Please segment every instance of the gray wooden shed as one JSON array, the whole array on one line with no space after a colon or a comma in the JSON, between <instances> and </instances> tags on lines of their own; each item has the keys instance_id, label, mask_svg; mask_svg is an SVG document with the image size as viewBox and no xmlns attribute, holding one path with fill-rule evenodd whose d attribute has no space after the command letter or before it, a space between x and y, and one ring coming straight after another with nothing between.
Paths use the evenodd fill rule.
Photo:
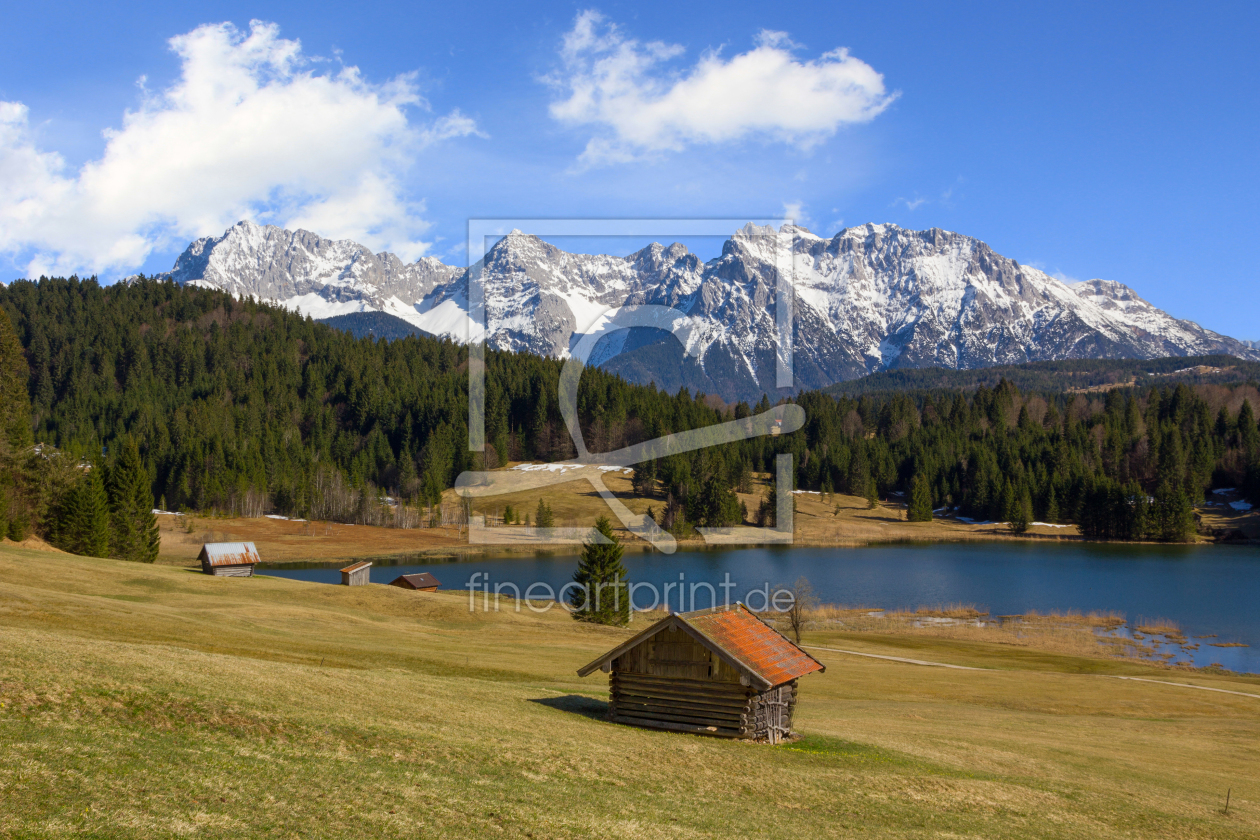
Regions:
<instances>
[{"instance_id":1,"label":"gray wooden shed","mask_svg":"<svg viewBox=\"0 0 1260 840\"><path fill-rule=\"evenodd\" d=\"M253 576L255 565L261 560L253 542L232 542L230 543L205 543L198 557L203 573L218 576Z\"/></svg>"},{"instance_id":2,"label":"gray wooden shed","mask_svg":"<svg viewBox=\"0 0 1260 840\"><path fill-rule=\"evenodd\" d=\"M353 586L367 585L370 581L370 569L373 563L365 561L349 566L340 570L342 581L342 585Z\"/></svg>"}]
</instances>

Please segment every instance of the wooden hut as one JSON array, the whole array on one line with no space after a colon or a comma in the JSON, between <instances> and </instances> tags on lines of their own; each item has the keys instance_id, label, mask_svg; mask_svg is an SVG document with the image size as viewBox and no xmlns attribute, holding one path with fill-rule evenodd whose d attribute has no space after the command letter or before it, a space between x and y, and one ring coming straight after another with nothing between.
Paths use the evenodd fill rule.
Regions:
<instances>
[{"instance_id":1,"label":"wooden hut","mask_svg":"<svg viewBox=\"0 0 1260 840\"><path fill-rule=\"evenodd\" d=\"M441 583L431 573L417 573L408 575L402 575L392 581L389 585L415 591L436 592Z\"/></svg>"},{"instance_id":2,"label":"wooden hut","mask_svg":"<svg viewBox=\"0 0 1260 840\"><path fill-rule=\"evenodd\" d=\"M342 580L341 581L342 585L351 586L356 586L367 585L370 581L370 569L373 563L365 561L349 566L340 570Z\"/></svg>"},{"instance_id":3,"label":"wooden hut","mask_svg":"<svg viewBox=\"0 0 1260 840\"><path fill-rule=\"evenodd\" d=\"M824 666L740 604L736 605L668 616L577 671L584 677L598 669L610 674L610 719L638 726L777 743L790 735L799 677L826 670Z\"/></svg>"},{"instance_id":4,"label":"wooden hut","mask_svg":"<svg viewBox=\"0 0 1260 840\"><path fill-rule=\"evenodd\" d=\"M205 543L198 557L203 573L218 576L253 576L255 565L261 560L253 542L234 542L232 543Z\"/></svg>"}]
</instances>

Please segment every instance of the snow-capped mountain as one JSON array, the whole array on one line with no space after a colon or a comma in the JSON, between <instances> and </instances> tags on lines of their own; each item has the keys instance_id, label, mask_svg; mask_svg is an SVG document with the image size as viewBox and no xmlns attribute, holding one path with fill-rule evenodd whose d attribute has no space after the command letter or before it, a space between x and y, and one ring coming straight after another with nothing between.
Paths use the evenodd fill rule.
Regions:
<instances>
[{"instance_id":1,"label":"snow-capped mountain","mask_svg":"<svg viewBox=\"0 0 1260 840\"><path fill-rule=\"evenodd\" d=\"M227 230L222 237L206 237L195 241L181 254L169 275L177 282L217 288L237 296L252 295L259 299L281 303L318 319L364 311L383 311L406 318L414 313L414 305L437 286L449 282L464 270L428 257L407 264L391 253L373 254L368 248L347 240L329 240L304 230L293 231L242 221Z\"/></svg>"},{"instance_id":2,"label":"snow-capped mountain","mask_svg":"<svg viewBox=\"0 0 1260 840\"><path fill-rule=\"evenodd\" d=\"M998 255L978 239L940 230L909 231L890 224L868 224L822 238L803 228L743 228L724 244L722 256L704 263L681 245L652 245L626 257L567 253L533 236L515 230L492 248L481 265L489 344L501 349L567 356L585 332L597 330L607 307L644 303L671 306L687 315L692 359L674 339L654 330L636 329L603 337L588 361L671 390L683 385L734 400L775 391L776 291L780 270L791 270L794 387L815 388L885 369L930 366L969 368L1052 359L1106 357L1146 358L1221 353L1260 360L1259 349L1167 315L1118 282L1094 280L1069 286L1037 270ZM398 316L424 331L464 341L481 333L468 317L469 272L428 258L407 265L389 253L375 254L356 244L242 221L220 237L197 240L177 261L172 278L293 306L318 318L358 311L381 311Z\"/></svg>"}]
</instances>

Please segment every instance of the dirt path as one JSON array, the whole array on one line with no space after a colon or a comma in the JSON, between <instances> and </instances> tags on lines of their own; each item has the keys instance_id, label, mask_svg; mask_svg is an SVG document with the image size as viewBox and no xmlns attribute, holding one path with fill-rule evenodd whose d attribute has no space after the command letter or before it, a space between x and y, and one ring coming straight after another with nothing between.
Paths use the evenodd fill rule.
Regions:
<instances>
[{"instance_id":1,"label":"dirt path","mask_svg":"<svg viewBox=\"0 0 1260 840\"><path fill-rule=\"evenodd\" d=\"M906 664L974 671L1000 671L1009 672L1009 669L999 669L964 666L885 655L881 655L802 644L803 648L839 653L847 655L879 659ZM1103 674L1090 676L1135 681L1215 692L1260 699L1260 694L1255 694L1225 689L1137 677Z\"/></svg>"}]
</instances>

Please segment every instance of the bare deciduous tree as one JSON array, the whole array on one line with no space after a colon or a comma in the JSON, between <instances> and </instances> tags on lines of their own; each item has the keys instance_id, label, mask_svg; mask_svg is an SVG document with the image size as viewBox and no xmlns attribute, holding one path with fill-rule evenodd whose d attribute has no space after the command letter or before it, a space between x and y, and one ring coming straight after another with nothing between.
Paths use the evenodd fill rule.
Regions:
<instances>
[{"instance_id":1,"label":"bare deciduous tree","mask_svg":"<svg viewBox=\"0 0 1260 840\"><path fill-rule=\"evenodd\" d=\"M801 634L806 622L806 614L817 606L817 599L814 593L812 586L806 578L802 576L790 587L785 587L793 596L793 602L786 614L794 639L798 645L801 641Z\"/></svg>"}]
</instances>

